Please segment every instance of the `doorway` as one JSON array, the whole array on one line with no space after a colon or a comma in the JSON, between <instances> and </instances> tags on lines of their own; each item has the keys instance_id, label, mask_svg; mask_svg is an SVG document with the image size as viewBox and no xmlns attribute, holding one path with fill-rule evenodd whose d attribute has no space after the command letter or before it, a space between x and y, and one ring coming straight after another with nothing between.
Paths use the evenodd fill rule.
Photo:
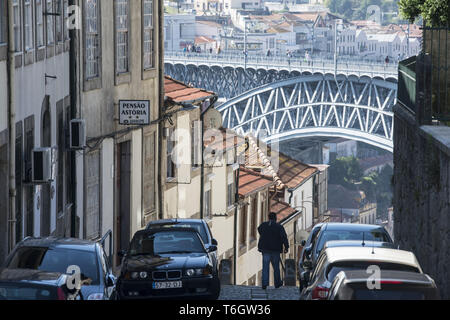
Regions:
<instances>
[{"instance_id":1,"label":"doorway","mask_svg":"<svg viewBox=\"0 0 450 320\"><path fill-rule=\"evenodd\" d=\"M8 200L9 202L8 196L9 192L8 187L8 149L7 145L2 145L4 146L0 146L0 265L2 264L8 253Z\"/></svg>"},{"instance_id":2,"label":"doorway","mask_svg":"<svg viewBox=\"0 0 450 320\"><path fill-rule=\"evenodd\" d=\"M51 183L46 183L42 185L41 192L41 210L40 233L40 237L45 237L50 235L51 209ZM42 147L51 147L51 119L49 110L48 109L43 113L42 128ZM47 107L49 107L48 102L47 98Z\"/></svg>"},{"instance_id":3,"label":"doorway","mask_svg":"<svg viewBox=\"0 0 450 320\"><path fill-rule=\"evenodd\" d=\"M118 205L118 211L116 223L117 236L116 238L118 251L128 249L130 238L130 231L131 193L131 145L130 140L122 143L118 144L117 157L117 166L118 170L117 175ZM119 258L116 264L120 264Z\"/></svg>"}]
</instances>

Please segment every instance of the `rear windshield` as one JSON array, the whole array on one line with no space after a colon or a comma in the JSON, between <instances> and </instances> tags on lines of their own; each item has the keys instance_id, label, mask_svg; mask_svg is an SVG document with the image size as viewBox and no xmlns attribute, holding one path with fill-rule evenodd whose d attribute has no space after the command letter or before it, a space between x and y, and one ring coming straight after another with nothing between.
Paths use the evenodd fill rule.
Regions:
<instances>
[{"instance_id":1,"label":"rear windshield","mask_svg":"<svg viewBox=\"0 0 450 320\"><path fill-rule=\"evenodd\" d=\"M0 284L0 300L55 300L57 297L56 287L41 286L33 285L18 285Z\"/></svg>"},{"instance_id":2,"label":"rear windshield","mask_svg":"<svg viewBox=\"0 0 450 320\"><path fill-rule=\"evenodd\" d=\"M371 231L354 231L336 230L324 231L324 233L321 237L319 242L317 246L317 250L318 252L322 250L324 246L327 241L342 240L363 240L381 242L391 242L386 232L380 229L376 229Z\"/></svg>"},{"instance_id":3,"label":"rear windshield","mask_svg":"<svg viewBox=\"0 0 450 320\"><path fill-rule=\"evenodd\" d=\"M74 265L79 267L81 272L81 278L84 279L88 278L91 279L90 285L99 285L98 264L96 255L92 252L69 249L57 249L37 247L23 247L18 249L8 265L8 268L41 270L51 272L67 273L68 267Z\"/></svg>"},{"instance_id":4,"label":"rear windshield","mask_svg":"<svg viewBox=\"0 0 450 320\"><path fill-rule=\"evenodd\" d=\"M208 244L209 242L207 234L205 228L203 224L198 222L182 222L184 223L180 223L156 224L151 224L150 223L149 228L158 228L165 227L163 228L171 227L192 228L196 230L199 233L201 238L204 243L204 244Z\"/></svg>"},{"instance_id":5,"label":"rear windshield","mask_svg":"<svg viewBox=\"0 0 450 320\"><path fill-rule=\"evenodd\" d=\"M419 273L421 271L414 267L406 265L393 263L388 263L369 261L345 261L347 262L342 262L330 265L328 267L326 270L326 277L329 281L333 281L333 280L340 271L348 271L367 270L369 266L376 265L382 270L399 271L403 271ZM373 274L368 272L367 277L371 276Z\"/></svg>"},{"instance_id":6,"label":"rear windshield","mask_svg":"<svg viewBox=\"0 0 450 320\"><path fill-rule=\"evenodd\" d=\"M373 289L375 290L363 289L357 289L354 293L354 299L357 300L424 300L425 296L423 292L418 291L398 290L379 290Z\"/></svg>"}]
</instances>

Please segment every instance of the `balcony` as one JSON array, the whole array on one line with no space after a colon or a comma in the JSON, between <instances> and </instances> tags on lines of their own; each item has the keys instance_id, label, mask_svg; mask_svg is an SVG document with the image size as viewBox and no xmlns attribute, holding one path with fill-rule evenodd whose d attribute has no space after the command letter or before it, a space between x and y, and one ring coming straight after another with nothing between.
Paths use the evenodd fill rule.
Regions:
<instances>
[{"instance_id":1,"label":"balcony","mask_svg":"<svg viewBox=\"0 0 450 320\"><path fill-rule=\"evenodd\" d=\"M409 58L400 62L398 69L398 93L397 100L399 104L408 109L415 115L418 123L425 125L435 123L450 125L450 73L449 69L450 59L450 28L431 28L423 27L423 48L421 54Z\"/></svg>"}]
</instances>

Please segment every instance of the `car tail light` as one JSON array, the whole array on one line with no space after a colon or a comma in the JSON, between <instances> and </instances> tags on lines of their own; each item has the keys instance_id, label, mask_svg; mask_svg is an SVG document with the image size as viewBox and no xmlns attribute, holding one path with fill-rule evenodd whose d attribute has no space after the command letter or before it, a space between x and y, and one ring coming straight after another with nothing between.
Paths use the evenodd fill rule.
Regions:
<instances>
[{"instance_id":1,"label":"car tail light","mask_svg":"<svg viewBox=\"0 0 450 320\"><path fill-rule=\"evenodd\" d=\"M312 292L312 299L315 299L322 300L327 298L329 290L328 288L320 287L322 286L316 286Z\"/></svg>"},{"instance_id":2,"label":"car tail light","mask_svg":"<svg viewBox=\"0 0 450 320\"><path fill-rule=\"evenodd\" d=\"M66 300L66 296L62 288L60 287L58 287L57 290L57 294L58 300Z\"/></svg>"}]
</instances>

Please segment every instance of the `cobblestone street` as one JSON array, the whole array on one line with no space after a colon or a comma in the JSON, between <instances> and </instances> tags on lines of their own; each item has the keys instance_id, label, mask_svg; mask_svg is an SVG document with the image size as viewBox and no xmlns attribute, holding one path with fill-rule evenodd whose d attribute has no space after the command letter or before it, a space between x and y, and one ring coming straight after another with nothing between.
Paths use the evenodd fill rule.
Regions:
<instances>
[{"instance_id":1,"label":"cobblestone street","mask_svg":"<svg viewBox=\"0 0 450 320\"><path fill-rule=\"evenodd\" d=\"M299 300L299 292L298 287L283 287L276 289L272 286L270 286L264 291L261 287L249 286L240 286L224 285L221 289L219 300Z\"/></svg>"}]
</instances>

